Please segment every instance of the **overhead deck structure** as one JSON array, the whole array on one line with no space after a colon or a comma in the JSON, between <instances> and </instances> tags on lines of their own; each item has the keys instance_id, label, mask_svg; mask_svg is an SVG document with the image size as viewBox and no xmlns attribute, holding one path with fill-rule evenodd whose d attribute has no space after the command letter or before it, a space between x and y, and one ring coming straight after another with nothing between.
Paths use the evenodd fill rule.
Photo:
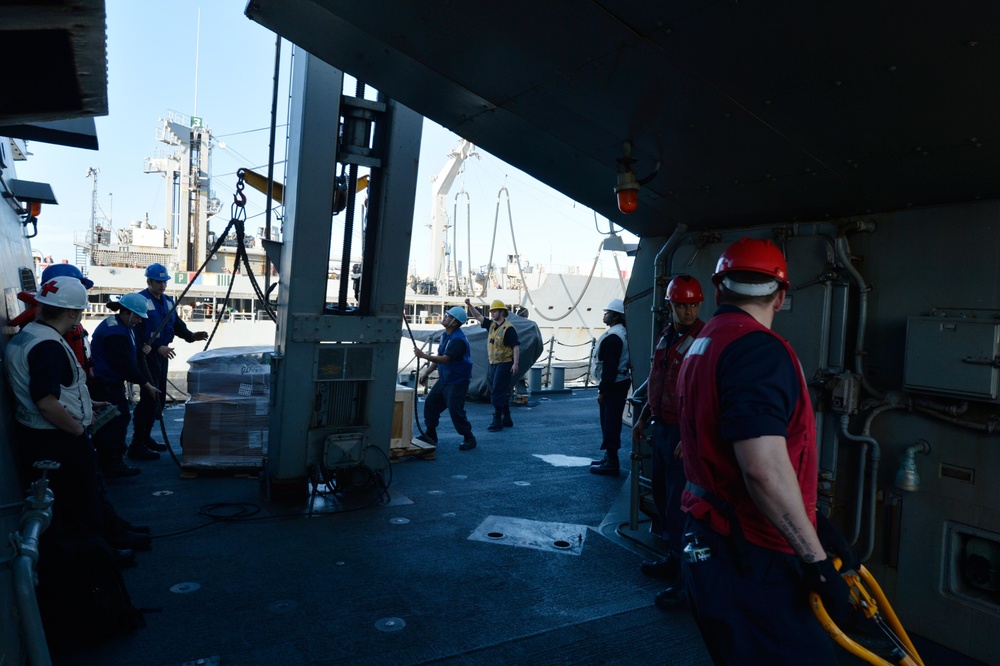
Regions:
<instances>
[{"instance_id":1,"label":"overhead deck structure","mask_svg":"<svg viewBox=\"0 0 1000 666\"><path fill-rule=\"evenodd\" d=\"M708 0L680 3L641 3L622 1L459 3L444 0L380 2L378 12L369 5L328 0L256 0L247 6L248 16L324 60L344 70L640 236L662 235L679 222L693 229L821 219L932 204L954 203L999 196L1000 139L995 120L1000 98L995 75L1000 69L1000 5L981 0L950 6L935 2L747 2ZM627 140L640 178L662 162L658 175L640 191L638 211L626 218L615 211L615 161Z\"/></svg>"}]
</instances>

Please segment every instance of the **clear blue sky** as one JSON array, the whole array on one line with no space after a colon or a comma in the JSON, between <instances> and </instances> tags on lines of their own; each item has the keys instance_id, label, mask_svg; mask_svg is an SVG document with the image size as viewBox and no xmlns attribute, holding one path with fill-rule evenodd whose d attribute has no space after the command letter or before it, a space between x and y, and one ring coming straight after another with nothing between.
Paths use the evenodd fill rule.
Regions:
<instances>
[{"instance_id":1,"label":"clear blue sky","mask_svg":"<svg viewBox=\"0 0 1000 666\"><path fill-rule=\"evenodd\" d=\"M213 149L212 188L221 200L227 222L239 166L266 172L276 35L243 16L246 0L176 0L169 4L116 0L107 0L110 115L96 119L100 151L86 151L30 142L31 159L17 165L19 178L51 183L60 205L44 207L34 248L57 259L74 260L73 239L90 227L92 200L91 179L85 177L90 166L100 170L97 183L98 218L109 217L117 229L148 216L154 226L164 226L166 185L162 175L143 173L144 160L167 146L156 141L156 130L169 112L200 116L222 145ZM463 186L471 203L473 265L488 262L499 189L505 185L509 191L517 245L523 259L552 271L579 265L590 266L601 240L592 212L480 149L480 159L471 159L451 190L451 202ZM415 206L410 268L424 275L429 269L431 177L441 169L459 137L425 120ZM283 40L279 93L276 161L283 162L291 46ZM513 251L506 202L500 209L494 263ZM248 230L263 225L264 197L253 193L247 206ZM461 197L458 220L458 257L464 261L467 255L465 199ZM611 253L604 252L598 270L610 276L616 268ZM621 268L629 268L632 261L618 254ZM277 164L276 179L284 178L283 164ZM608 231L608 220L597 218L602 230ZM212 224L212 230L220 231L223 224ZM626 242L636 239L625 232Z\"/></svg>"}]
</instances>

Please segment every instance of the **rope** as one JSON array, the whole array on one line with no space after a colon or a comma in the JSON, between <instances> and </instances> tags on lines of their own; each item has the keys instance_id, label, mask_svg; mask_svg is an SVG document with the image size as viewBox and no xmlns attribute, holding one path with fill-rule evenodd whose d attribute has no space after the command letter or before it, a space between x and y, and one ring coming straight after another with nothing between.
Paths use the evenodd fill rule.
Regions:
<instances>
[{"instance_id":1,"label":"rope","mask_svg":"<svg viewBox=\"0 0 1000 666\"><path fill-rule=\"evenodd\" d=\"M555 322L564 319L574 312L586 293L591 283L600 257L601 245L599 245L597 254L596 254L586 282L579 296L573 303L566 313L558 317L553 318L546 315L539 310L533 299L524 276L523 268L521 264L519 251L517 247L511 209L509 192L504 185L498 192L497 206L494 223L493 238L491 242L490 258L487 271L491 271L493 258L501 199L500 195L506 192L509 225L511 233L512 244L517 262L519 276L523 287L530 303L535 309L535 314L546 321ZM484 278L483 288L478 297L483 298L486 293L489 275Z\"/></svg>"},{"instance_id":2,"label":"rope","mask_svg":"<svg viewBox=\"0 0 1000 666\"><path fill-rule=\"evenodd\" d=\"M487 264L486 273L484 277L482 290L478 297L483 298L485 297L490 279L493 269L493 260L501 199L500 196L503 192L507 194L508 212L510 216L510 203L509 192L504 184L498 192L493 231L489 259Z\"/></svg>"},{"instance_id":3,"label":"rope","mask_svg":"<svg viewBox=\"0 0 1000 666\"><path fill-rule=\"evenodd\" d=\"M569 344L560 342L558 339L555 339L555 343L559 345L571 348L587 346L593 346L593 340L577 344Z\"/></svg>"}]
</instances>

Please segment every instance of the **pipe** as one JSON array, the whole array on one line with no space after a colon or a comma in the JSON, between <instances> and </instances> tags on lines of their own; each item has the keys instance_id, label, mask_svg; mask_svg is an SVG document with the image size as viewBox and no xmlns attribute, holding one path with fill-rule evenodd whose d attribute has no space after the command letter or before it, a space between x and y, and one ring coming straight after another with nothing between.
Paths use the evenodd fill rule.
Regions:
<instances>
[{"instance_id":1,"label":"pipe","mask_svg":"<svg viewBox=\"0 0 1000 666\"><path fill-rule=\"evenodd\" d=\"M12 564L13 582L16 604L20 617L22 632L24 636L30 663L34 666L52 666L35 592L35 575L34 570L39 557L39 537L50 524L54 497L48 486L48 481L43 472L43 477L32 484L33 497L29 499L29 506L22 517L20 533L15 533L12 538L17 554Z\"/></svg>"},{"instance_id":2,"label":"pipe","mask_svg":"<svg viewBox=\"0 0 1000 666\"><path fill-rule=\"evenodd\" d=\"M657 323L664 310L663 305L667 284L660 279L667 274L668 265L687 230L687 225L679 222L673 232L654 259L654 269L653 292L651 310L653 314L651 321L651 348L655 346L658 340L660 331Z\"/></svg>"},{"instance_id":3,"label":"pipe","mask_svg":"<svg viewBox=\"0 0 1000 666\"><path fill-rule=\"evenodd\" d=\"M924 440L918 440L917 443L909 447L905 450L901 466L896 476L895 483L896 487L906 491L915 492L919 489L920 481L920 477L916 467L916 454L921 453L927 455L930 451L930 444Z\"/></svg>"},{"instance_id":4,"label":"pipe","mask_svg":"<svg viewBox=\"0 0 1000 666\"><path fill-rule=\"evenodd\" d=\"M879 465L881 457L880 447L877 440L870 436L871 426L875 418L884 412L894 409L906 409L908 405L895 403L885 403L872 410L866 418L861 435L854 435L848 431L849 416L845 414L841 417L840 426L840 432L842 436L849 440L863 443L871 447L871 465L868 501L869 505L867 546L865 554L861 558L862 563L870 558L874 548L875 536L875 515ZM860 538L863 494L859 491L855 517L856 528L850 545L855 545ZM864 481L864 463L860 466L859 487L863 487ZM862 448L862 456L866 450Z\"/></svg>"},{"instance_id":5,"label":"pipe","mask_svg":"<svg viewBox=\"0 0 1000 666\"><path fill-rule=\"evenodd\" d=\"M849 432L848 428L849 424L849 416L845 414L841 417L840 424L840 432L843 437L851 441L862 442L872 447L872 469L871 474L872 480L871 497L874 504L874 485L877 481L877 475L878 461L880 458L880 448L878 442L873 437L866 435L855 435ZM856 519L857 531L850 545L855 545L860 535L860 527L863 497L859 491L858 505L856 507ZM858 482L860 487L864 487L863 464ZM873 526L874 522L874 515L870 516Z\"/></svg>"},{"instance_id":6,"label":"pipe","mask_svg":"<svg viewBox=\"0 0 1000 666\"><path fill-rule=\"evenodd\" d=\"M836 238L835 245L838 255L844 267L850 274L859 287L859 298L858 321L855 350L855 371L859 376L864 389L880 400L884 398L884 394L873 387L868 381L864 374L862 358L866 354L865 341L868 313L868 293L872 290L861 274L851 263L849 243L843 233Z\"/></svg>"}]
</instances>

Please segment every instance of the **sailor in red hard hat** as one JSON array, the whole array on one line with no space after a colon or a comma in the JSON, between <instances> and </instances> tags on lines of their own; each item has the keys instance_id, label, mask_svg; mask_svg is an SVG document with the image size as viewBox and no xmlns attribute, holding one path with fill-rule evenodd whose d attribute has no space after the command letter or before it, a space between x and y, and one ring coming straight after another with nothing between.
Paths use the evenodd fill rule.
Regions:
<instances>
[{"instance_id":1,"label":"sailor in red hard hat","mask_svg":"<svg viewBox=\"0 0 1000 666\"><path fill-rule=\"evenodd\" d=\"M704 297L700 283L692 275L682 274L673 278L666 288L665 305L669 319L662 331L654 351L647 383L646 400L635 422L632 433L634 443L641 442L648 430L651 438L653 455L651 478L651 487L662 536L668 543L668 555L657 561L643 562L640 568L645 575L666 580L669 586L657 594L653 600L658 608L665 610L682 607L685 599L683 583L679 580L682 539L686 517L681 510L681 495L686 482L680 451L680 432L676 399L677 378L682 361L704 325L698 314Z\"/></svg>"},{"instance_id":2,"label":"sailor in red hard hat","mask_svg":"<svg viewBox=\"0 0 1000 666\"><path fill-rule=\"evenodd\" d=\"M850 609L848 588L828 557L817 533L816 509L818 474L815 422L809 391L798 359L790 344L771 330L773 319L784 303L789 286L786 260L780 249L768 240L743 238L724 250L713 278L719 307L690 348L682 364L678 381L682 454L688 481L681 504L688 516L682 572L699 627L714 663L837 664L833 644L808 606L808 591L817 591L831 616L844 615Z\"/></svg>"}]
</instances>

